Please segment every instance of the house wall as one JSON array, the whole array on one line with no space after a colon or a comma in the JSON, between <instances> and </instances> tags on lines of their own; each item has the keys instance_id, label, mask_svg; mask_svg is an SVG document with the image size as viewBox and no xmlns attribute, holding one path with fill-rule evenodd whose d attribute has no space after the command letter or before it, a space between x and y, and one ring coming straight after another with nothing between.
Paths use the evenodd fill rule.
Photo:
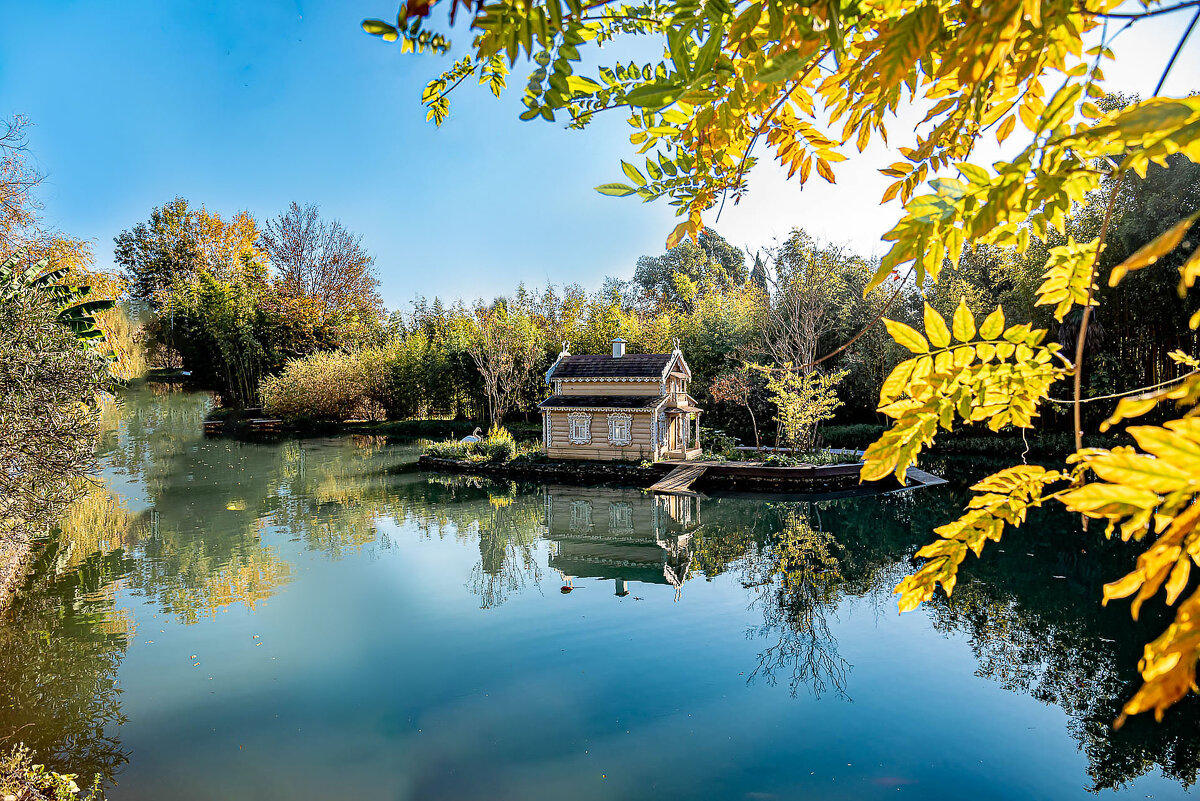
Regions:
<instances>
[{"instance_id":1,"label":"house wall","mask_svg":"<svg viewBox=\"0 0 1200 801\"><path fill-rule=\"evenodd\" d=\"M547 454L550 458L607 460L620 459L636 460L641 459L655 460L656 456L651 439L651 413L632 411L632 442L627 446L619 446L608 443L608 412L591 412L591 443L587 445L574 444L570 441L568 416L570 412L552 409L549 413L551 422L551 434Z\"/></svg>"},{"instance_id":2,"label":"house wall","mask_svg":"<svg viewBox=\"0 0 1200 801\"><path fill-rule=\"evenodd\" d=\"M565 396L595 395L630 396L661 396L661 386L659 381L648 382L604 381L563 381L561 394Z\"/></svg>"}]
</instances>

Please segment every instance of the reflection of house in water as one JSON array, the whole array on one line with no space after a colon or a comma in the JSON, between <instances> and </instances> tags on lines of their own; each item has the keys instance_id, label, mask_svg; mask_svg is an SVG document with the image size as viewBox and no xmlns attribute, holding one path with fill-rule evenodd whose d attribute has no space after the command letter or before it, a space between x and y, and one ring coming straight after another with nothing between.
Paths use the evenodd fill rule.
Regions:
<instances>
[{"instance_id":1,"label":"reflection of house in water","mask_svg":"<svg viewBox=\"0 0 1200 801\"><path fill-rule=\"evenodd\" d=\"M546 535L555 545L548 565L567 577L614 579L618 596L627 594L626 582L673 585L678 593L688 575L691 559L690 535L700 525L699 498L693 497L649 494L636 489L548 487L546 491L545 512Z\"/></svg>"}]
</instances>

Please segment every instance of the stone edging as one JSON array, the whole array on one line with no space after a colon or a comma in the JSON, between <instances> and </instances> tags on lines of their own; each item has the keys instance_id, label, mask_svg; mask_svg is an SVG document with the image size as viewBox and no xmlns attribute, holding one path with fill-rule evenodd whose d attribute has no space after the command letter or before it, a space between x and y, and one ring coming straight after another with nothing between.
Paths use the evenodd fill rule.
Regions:
<instances>
[{"instance_id":1,"label":"stone edging","mask_svg":"<svg viewBox=\"0 0 1200 801\"><path fill-rule=\"evenodd\" d=\"M648 487L676 466L661 462L645 467L637 465L599 461L491 462L474 462L421 455L417 466L422 469L473 474L514 479L529 479L571 484L618 484ZM796 467L781 467L758 465L744 465L734 462L710 466L708 471L697 483L698 487L771 491L786 490L813 492L858 489L860 464L849 464ZM899 488L898 483L885 481L873 485L875 491L886 491Z\"/></svg>"}]
</instances>

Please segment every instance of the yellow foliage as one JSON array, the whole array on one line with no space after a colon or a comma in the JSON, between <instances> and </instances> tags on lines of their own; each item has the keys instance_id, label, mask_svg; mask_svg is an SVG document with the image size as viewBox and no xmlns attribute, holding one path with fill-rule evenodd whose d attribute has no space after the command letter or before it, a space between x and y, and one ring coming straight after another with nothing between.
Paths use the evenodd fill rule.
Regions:
<instances>
[{"instance_id":1,"label":"yellow foliage","mask_svg":"<svg viewBox=\"0 0 1200 801\"><path fill-rule=\"evenodd\" d=\"M895 340L918 356L899 363L884 381L880 397L879 411L896 421L865 453L862 480L876 480L893 473L901 482L923 448L932 444L938 428L951 430L956 418L969 422L985 422L994 431L1008 425L1028 427L1036 413L1036 405L1052 382L1066 373L1055 361L1060 348L1056 343L1042 344L1046 331L1019 324L1005 329L1003 311L997 308L976 332L974 316L962 302L954 314L954 332L959 344L951 344L951 332L942 316L927 304L925 308L926 336L902 323L884 320Z\"/></svg>"}]
</instances>

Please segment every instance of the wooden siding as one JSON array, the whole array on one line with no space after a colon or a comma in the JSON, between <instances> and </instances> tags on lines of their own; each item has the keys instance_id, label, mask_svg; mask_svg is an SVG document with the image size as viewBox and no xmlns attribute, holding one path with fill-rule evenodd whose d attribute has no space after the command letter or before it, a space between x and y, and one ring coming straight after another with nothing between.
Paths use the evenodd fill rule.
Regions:
<instances>
[{"instance_id":1,"label":"wooden siding","mask_svg":"<svg viewBox=\"0 0 1200 801\"><path fill-rule=\"evenodd\" d=\"M568 416L571 412L550 410L551 430L550 444L546 454L551 458L568 458L606 460L619 459L655 459L656 455L651 440L651 414L644 412L632 412L632 442L626 446L619 446L608 443L608 412L591 412L591 444L575 444L570 441Z\"/></svg>"},{"instance_id":2,"label":"wooden siding","mask_svg":"<svg viewBox=\"0 0 1200 801\"><path fill-rule=\"evenodd\" d=\"M606 381L562 381L562 396L582 395L645 396L661 396L661 387L658 381L648 382Z\"/></svg>"}]
</instances>

